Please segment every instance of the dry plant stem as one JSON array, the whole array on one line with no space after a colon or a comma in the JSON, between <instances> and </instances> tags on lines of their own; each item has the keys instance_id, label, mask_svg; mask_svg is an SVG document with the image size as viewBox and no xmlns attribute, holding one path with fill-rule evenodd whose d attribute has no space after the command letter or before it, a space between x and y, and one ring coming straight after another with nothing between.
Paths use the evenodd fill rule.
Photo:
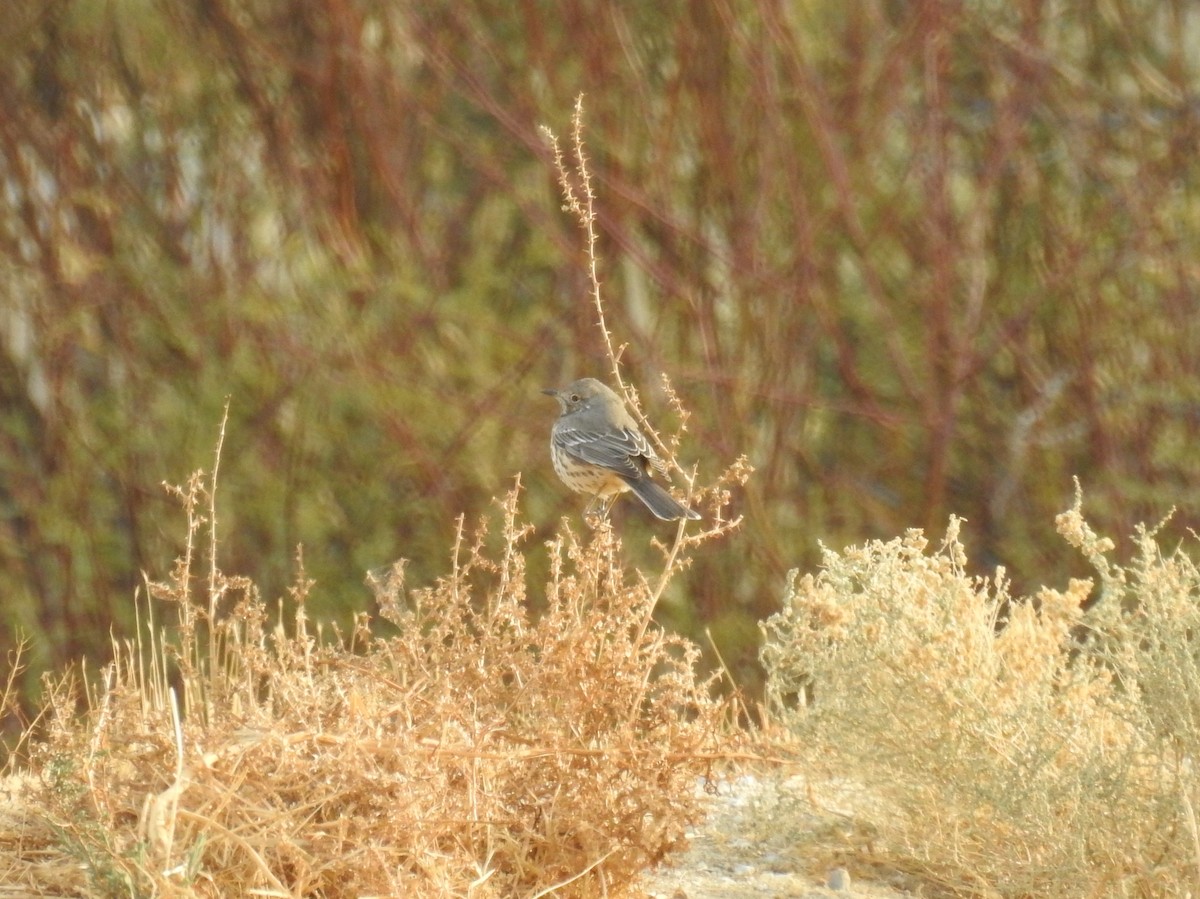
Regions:
<instances>
[{"instance_id":1,"label":"dry plant stem","mask_svg":"<svg viewBox=\"0 0 1200 899\"><path fill-rule=\"evenodd\" d=\"M221 456L228 418L230 399L226 398L214 454L214 461L209 494L209 523L210 547L208 620L210 628L215 625L218 599L217 534L216 497ZM210 672L215 672L218 661L217 656L217 640L209 640L209 658Z\"/></svg>"},{"instance_id":2,"label":"dry plant stem","mask_svg":"<svg viewBox=\"0 0 1200 899\"><path fill-rule=\"evenodd\" d=\"M611 333L607 325L598 273L598 265L595 249L596 242L594 202L595 198L583 142L583 94L577 97L572 123L572 138L577 170L583 190L583 204L576 201L573 207L586 233L589 280L592 290L592 298L597 314L597 324L601 331L615 382L622 393L629 400L630 390L624 382L620 371L619 358L622 350L614 350Z\"/></svg>"},{"instance_id":3,"label":"dry plant stem","mask_svg":"<svg viewBox=\"0 0 1200 899\"><path fill-rule=\"evenodd\" d=\"M677 524L676 535L668 551L663 569L660 575L656 586L651 594L652 600L648 607L647 613L638 635L640 641L653 617L653 613L666 587L678 568L678 554L684 542L684 537L687 523L685 519L680 519Z\"/></svg>"},{"instance_id":4,"label":"dry plant stem","mask_svg":"<svg viewBox=\"0 0 1200 899\"><path fill-rule=\"evenodd\" d=\"M22 713L16 699L17 694L16 685L17 679L25 671L21 659L28 644L23 638L8 655L8 673L3 692L3 702L0 708L12 714L15 720L19 722L23 730L10 751L6 764L1 770L6 773L12 771L16 762L20 755L21 748L27 743L37 724L44 715L44 711L38 713L32 721L28 721Z\"/></svg>"},{"instance_id":5,"label":"dry plant stem","mask_svg":"<svg viewBox=\"0 0 1200 899\"><path fill-rule=\"evenodd\" d=\"M221 821L213 817L195 814L182 808L179 812L179 818L200 825L210 832L207 837L214 842L221 837L237 848L253 861L257 872L277 893L270 893L260 891L259 895L271 895L290 896L294 895L276 875L255 844L240 835L239 831L225 826Z\"/></svg>"},{"instance_id":6,"label":"dry plant stem","mask_svg":"<svg viewBox=\"0 0 1200 899\"><path fill-rule=\"evenodd\" d=\"M89 750L87 769L87 777L89 789L93 804L97 811L103 812L103 804L99 797L100 793L96 778L96 758L103 748L108 732L108 726L110 719L110 699L112 694L114 669L110 666L105 671L101 703Z\"/></svg>"},{"instance_id":7,"label":"dry plant stem","mask_svg":"<svg viewBox=\"0 0 1200 899\"><path fill-rule=\"evenodd\" d=\"M722 674L724 675L735 695L739 693L740 689L738 684L733 676L732 672L713 637L711 627L705 627L704 633L709 645L717 660ZM748 712L743 703L743 711Z\"/></svg>"},{"instance_id":8,"label":"dry plant stem","mask_svg":"<svg viewBox=\"0 0 1200 899\"><path fill-rule=\"evenodd\" d=\"M195 502L200 474L197 470L190 476L187 490L164 481L163 486L169 493L179 498L184 506L188 524L183 558L177 561L176 572L185 572L189 575L183 578L180 584L181 590L180 600L181 624L185 631L191 628L190 575L194 555L195 535L199 525L199 519L195 514Z\"/></svg>"},{"instance_id":9,"label":"dry plant stem","mask_svg":"<svg viewBox=\"0 0 1200 899\"><path fill-rule=\"evenodd\" d=\"M533 895L530 899L539 899L557 892L571 883L580 879L596 868L609 858L617 850L611 850L595 860L589 865L567 879L544 889Z\"/></svg>"},{"instance_id":10,"label":"dry plant stem","mask_svg":"<svg viewBox=\"0 0 1200 899\"><path fill-rule=\"evenodd\" d=\"M454 591L454 600L457 602L461 601L458 591L460 576L462 571L461 560L461 553L465 532L465 515L461 514L457 517L454 543L451 560L453 577L451 581Z\"/></svg>"},{"instance_id":11,"label":"dry plant stem","mask_svg":"<svg viewBox=\"0 0 1200 899\"><path fill-rule=\"evenodd\" d=\"M564 209L574 215L586 234L586 249L591 296L614 380L619 392L632 410L637 420L672 468L681 473L691 486L692 481L677 463L673 454L649 422L641 407L637 392L624 381L620 369L620 357L625 346L615 349L605 315L595 249L596 241L594 204L595 198L583 143L583 94L577 97L572 120L572 144L576 173L580 187L577 191L563 157L557 137L546 125L541 129L551 145L559 181L565 201Z\"/></svg>"},{"instance_id":12,"label":"dry plant stem","mask_svg":"<svg viewBox=\"0 0 1200 899\"><path fill-rule=\"evenodd\" d=\"M564 160L557 137L547 126L541 128L551 144L556 168L565 203L564 209L572 213L586 233L586 251L593 302L598 316L597 324L601 331L614 378L620 392L629 400L629 390L622 379L619 363L620 352L614 349L610 331L606 322L598 274L598 266L595 248L597 238L595 228L594 194L583 143L583 93L577 96L572 119L572 142L576 171L582 193L582 199L576 190ZM634 404L639 416L641 410Z\"/></svg>"},{"instance_id":13,"label":"dry plant stem","mask_svg":"<svg viewBox=\"0 0 1200 899\"><path fill-rule=\"evenodd\" d=\"M583 141L583 93L576 98L572 121L572 150L580 189L576 190L564 160L557 138L549 128L543 126L542 130L550 142L566 209L574 215L586 234L586 249L591 296L614 380L619 391L646 433L672 468L681 474L687 483L687 492L689 499L696 479L694 473L689 475L678 463L674 452L664 442L643 412L636 392L623 381L620 368L621 349L614 348L605 313L596 257L595 199ZM681 520L677 528L676 536L653 594L653 603L639 633L639 639L644 633L656 605L675 570L678 553L683 543L686 521Z\"/></svg>"},{"instance_id":14,"label":"dry plant stem","mask_svg":"<svg viewBox=\"0 0 1200 899\"><path fill-rule=\"evenodd\" d=\"M1181 801L1192 842L1194 856L1193 861L1196 866L1196 885L1200 889L1200 829L1197 824L1194 808L1187 793L1187 787L1185 783L1180 783L1180 790Z\"/></svg>"},{"instance_id":15,"label":"dry plant stem","mask_svg":"<svg viewBox=\"0 0 1200 899\"><path fill-rule=\"evenodd\" d=\"M185 750L178 701L174 688L169 688L170 708L176 752L175 776L173 782L164 790L156 794L147 795L144 802L139 827L139 835L161 862L163 873L169 874L180 869L172 869L170 862L173 850L180 798L187 785L184 766L184 754Z\"/></svg>"}]
</instances>

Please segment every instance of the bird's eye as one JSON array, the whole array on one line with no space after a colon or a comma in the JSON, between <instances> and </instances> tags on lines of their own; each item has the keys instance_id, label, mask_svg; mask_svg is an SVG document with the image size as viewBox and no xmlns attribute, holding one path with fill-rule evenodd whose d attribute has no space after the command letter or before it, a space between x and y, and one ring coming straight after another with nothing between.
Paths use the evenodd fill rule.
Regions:
<instances>
[{"instance_id":1,"label":"bird's eye","mask_svg":"<svg viewBox=\"0 0 1200 899\"><path fill-rule=\"evenodd\" d=\"M578 403L581 399L579 394L575 393L570 396L570 403Z\"/></svg>"}]
</instances>

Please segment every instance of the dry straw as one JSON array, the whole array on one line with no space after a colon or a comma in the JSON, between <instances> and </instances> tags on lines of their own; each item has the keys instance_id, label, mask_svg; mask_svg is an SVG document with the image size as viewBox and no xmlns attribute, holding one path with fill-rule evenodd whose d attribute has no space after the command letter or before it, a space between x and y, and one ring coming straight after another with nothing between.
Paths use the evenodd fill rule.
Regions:
<instances>
[{"instance_id":1,"label":"dry straw","mask_svg":"<svg viewBox=\"0 0 1200 899\"><path fill-rule=\"evenodd\" d=\"M605 896L681 845L685 826L699 817L695 786L722 752L725 713L696 672L696 647L646 625L655 600L646 580L620 568L619 543L607 525L583 539L567 526L547 546L552 562L543 615L534 620L527 611L524 542L529 530L518 519L519 484L503 499L500 527L459 528L451 571L429 589L407 590L402 565L372 579L382 613L398 631L386 640L373 635L364 617L352 633L324 641L313 634L304 610L311 585L300 571L293 592L295 615L274 624L251 583L226 576L214 565L198 580L194 548L215 522L215 505L205 480L197 475L179 492L188 514L186 551L167 582L150 584L141 640L114 646L117 660L88 692L85 712L77 712L74 678L53 683L44 734L29 750L0 840L1 879L35 895L314 896ZM164 603L175 607L179 624L167 629L159 623Z\"/></svg>"}]
</instances>

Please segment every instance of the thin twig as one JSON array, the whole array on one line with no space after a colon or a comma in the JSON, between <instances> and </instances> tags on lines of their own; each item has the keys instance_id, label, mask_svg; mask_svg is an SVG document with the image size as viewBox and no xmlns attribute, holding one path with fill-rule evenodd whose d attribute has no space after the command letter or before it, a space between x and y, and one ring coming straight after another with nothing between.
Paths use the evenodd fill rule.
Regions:
<instances>
[{"instance_id":1,"label":"thin twig","mask_svg":"<svg viewBox=\"0 0 1200 899\"><path fill-rule=\"evenodd\" d=\"M690 473L680 466L673 448L668 446L646 417L636 391L624 381L621 373L620 358L626 345L615 348L605 312L596 248L597 239L596 230L595 194L584 145L583 94L577 96L572 118L572 148L574 176L567 168L559 141L551 129L543 125L541 130L550 144L564 200L563 209L574 216L586 235L585 248L592 303L617 390L651 442L656 446L669 467L680 474L687 483L686 497L690 504L696 477L695 469ZM667 553L664 567L651 594L652 601L638 637L644 635L659 600L679 566L679 553L685 544L686 520L680 520L674 541ZM672 404L685 422L686 415L669 383L664 376L664 384Z\"/></svg>"},{"instance_id":2,"label":"thin twig","mask_svg":"<svg viewBox=\"0 0 1200 899\"><path fill-rule=\"evenodd\" d=\"M216 607L218 600L217 528L216 499L219 469L230 404L230 400L227 396L225 403L214 455L214 461L209 494L210 565L209 590L209 623L210 627L216 622ZM209 659L215 664L216 659Z\"/></svg>"}]
</instances>

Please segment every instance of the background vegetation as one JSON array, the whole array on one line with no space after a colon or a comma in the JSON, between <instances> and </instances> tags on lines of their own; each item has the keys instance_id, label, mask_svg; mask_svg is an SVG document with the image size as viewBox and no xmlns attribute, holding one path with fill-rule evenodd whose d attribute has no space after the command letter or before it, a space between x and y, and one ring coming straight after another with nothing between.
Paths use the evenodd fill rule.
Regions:
<instances>
[{"instance_id":1,"label":"background vegetation","mask_svg":"<svg viewBox=\"0 0 1200 899\"><path fill-rule=\"evenodd\" d=\"M954 512L983 566L1005 563L1017 592L1083 571L1050 529L1080 475L1097 528L1121 536L1177 505L1180 526L1200 521L1200 309L1196 289L1200 253L1198 11L1184 0L1045 3L725 0L674 4L210 0L9 0L0 22L0 583L4 646L29 634L35 669L82 654L107 655L110 623L129 628L135 587L182 550L170 497L159 486L207 463L226 396L232 399L222 476L224 570L252 576L268 598L285 595L298 543L321 589L316 618L369 606L362 573L404 555L414 585L443 572L457 514L480 514L523 471L535 542L580 506L553 478L544 444L554 408L536 389L604 369L575 221L563 213L540 123L565 129L576 94L585 91L609 319L652 418L671 429L658 375L665 371L693 414L680 456L710 476L745 451L759 471L734 500L747 519L739 537L697 557L661 607L671 626L694 634L707 623L740 677L753 677L758 620L776 609L787 569L817 562L817 549L941 525ZM617 518L633 556L655 525L630 504Z\"/></svg>"}]
</instances>

